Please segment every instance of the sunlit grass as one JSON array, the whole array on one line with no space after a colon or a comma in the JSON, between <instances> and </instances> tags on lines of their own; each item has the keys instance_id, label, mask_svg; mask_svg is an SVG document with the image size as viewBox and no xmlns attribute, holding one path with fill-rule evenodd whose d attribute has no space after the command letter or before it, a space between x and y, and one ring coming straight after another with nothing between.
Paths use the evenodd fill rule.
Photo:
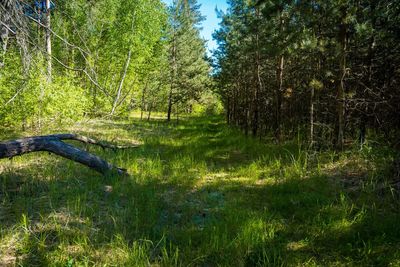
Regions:
<instances>
[{"instance_id":1,"label":"sunlit grass","mask_svg":"<svg viewBox=\"0 0 400 267\"><path fill-rule=\"evenodd\" d=\"M391 187L387 166L393 157L391 149L372 147L362 151L317 153L304 150L298 142L276 145L246 137L236 130L226 126L220 117L202 118L184 118L178 123L161 120L141 121L134 116L128 120L83 122L64 130L47 129L43 132L73 131L99 139L124 144L141 144L138 148L113 152L90 147L90 151L127 170L130 177L102 176L83 166L45 153L38 153L0 161L0 265L45 266L257 266L398 265L400 260L399 193ZM4 132L2 139L31 134Z\"/></svg>"}]
</instances>

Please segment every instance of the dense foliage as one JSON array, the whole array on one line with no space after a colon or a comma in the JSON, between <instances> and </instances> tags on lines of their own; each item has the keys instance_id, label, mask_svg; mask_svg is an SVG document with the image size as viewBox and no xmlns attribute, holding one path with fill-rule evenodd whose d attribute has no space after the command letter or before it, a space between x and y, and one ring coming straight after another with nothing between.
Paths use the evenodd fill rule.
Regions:
<instances>
[{"instance_id":1,"label":"dense foliage","mask_svg":"<svg viewBox=\"0 0 400 267\"><path fill-rule=\"evenodd\" d=\"M199 33L199 24L202 19L198 10L199 6L196 1L175 1L169 9L161 0L145 0L57 1L49 9L35 7L32 1L7 0L0 4L2 25L1 30L0 107L0 123L9 125L39 128L44 123L57 121L76 120L85 116L98 116L123 114L131 110L143 110L149 117L152 111L169 111L174 113L189 111L194 102L199 99L199 95L207 89L209 77L209 64L206 59L205 44Z\"/></svg>"},{"instance_id":2,"label":"dense foliage","mask_svg":"<svg viewBox=\"0 0 400 267\"><path fill-rule=\"evenodd\" d=\"M312 0L302 1L283 0L277 1L260 0L256 1L231 0L229 10L224 14L220 14L222 18L221 28L213 35L219 43L219 48L215 53L218 79L220 91L227 113L229 123L237 125L247 133L262 136L272 132L278 140L292 137L298 133L307 131L310 144L334 144L341 149L346 141L359 139L362 144L367 133L378 131L393 141L398 142L400 104L399 77L400 3L396 1L347 0L327 1Z\"/></svg>"}]
</instances>

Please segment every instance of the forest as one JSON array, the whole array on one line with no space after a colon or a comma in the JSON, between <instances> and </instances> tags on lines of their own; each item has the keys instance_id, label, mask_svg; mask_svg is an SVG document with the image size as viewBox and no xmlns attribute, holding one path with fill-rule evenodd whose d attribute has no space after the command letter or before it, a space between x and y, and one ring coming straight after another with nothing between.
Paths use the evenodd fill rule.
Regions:
<instances>
[{"instance_id":1,"label":"forest","mask_svg":"<svg viewBox=\"0 0 400 267\"><path fill-rule=\"evenodd\" d=\"M68 0L0 0L0 266L400 266L400 67L400 2L393 0L217 0ZM209 26L209 15L217 15L219 22L212 35L215 47L203 36L204 28ZM202 5L216 2L213 14L203 13ZM217 8L222 1L226 8Z\"/></svg>"}]
</instances>

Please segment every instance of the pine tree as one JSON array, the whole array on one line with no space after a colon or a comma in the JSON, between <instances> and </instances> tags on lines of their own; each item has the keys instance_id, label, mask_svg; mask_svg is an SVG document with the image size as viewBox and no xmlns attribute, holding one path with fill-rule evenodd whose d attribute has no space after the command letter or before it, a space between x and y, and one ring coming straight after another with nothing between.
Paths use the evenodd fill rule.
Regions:
<instances>
[{"instance_id":1,"label":"pine tree","mask_svg":"<svg viewBox=\"0 0 400 267\"><path fill-rule=\"evenodd\" d=\"M348 140L359 140L363 144L369 129L383 132L386 137L396 140L393 129L398 129L399 116L392 116L400 111L398 100L399 95L398 84L399 43L398 26L399 18L398 11L400 6L397 2L388 0L378 2L369 0L356 1L348 0L324 1L320 0L304 1L285 0L275 1L260 0L256 1L232 0L226 14L220 14L222 19L221 28L213 35L219 45L218 49L215 53L215 77L218 84L220 94L226 108L228 122L240 127L247 134L251 128L253 135L261 136L273 134L278 141L294 137L294 133L304 130L304 136L308 136L310 145L325 146L329 144L341 150Z\"/></svg>"},{"instance_id":2,"label":"pine tree","mask_svg":"<svg viewBox=\"0 0 400 267\"><path fill-rule=\"evenodd\" d=\"M170 22L171 26L170 33L169 51L170 73L170 90L168 100L168 110L167 119L170 121L173 107L174 105L178 114L180 106L187 105L190 100L196 100L205 89L209 81L210 66L206 58L205 42L200 36L200 23L204 20L199 10L200 6L196 0L188 0L186 1L175 1L170 8Z\"/></svg>"}]
</instances>

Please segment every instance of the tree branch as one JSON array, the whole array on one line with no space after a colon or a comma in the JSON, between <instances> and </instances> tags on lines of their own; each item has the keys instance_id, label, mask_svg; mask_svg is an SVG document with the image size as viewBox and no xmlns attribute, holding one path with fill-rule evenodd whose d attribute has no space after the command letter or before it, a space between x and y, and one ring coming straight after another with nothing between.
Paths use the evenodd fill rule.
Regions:
<instances>
[{"instance_id":1,"label":"tree branch","mask_svg":"<svg viewBox=\"0 0 400 267\"><path fill-rule=\"evenodd\" d=\"M75 134L56 134L52 135L31 137L8 141L0 143L0 159L5 158L11 158L32 152L47 151L82 164L100 173L105 174L112 172L115 172L119 174L127 174L126 170L115 166L95 155L89 153L71 145L63 142L63 140L73 140L88 144L98 145L103 148L120 149L134 148L138 146L120 146L102 143L87 137Z\"/></svg>"}]
</instances>

